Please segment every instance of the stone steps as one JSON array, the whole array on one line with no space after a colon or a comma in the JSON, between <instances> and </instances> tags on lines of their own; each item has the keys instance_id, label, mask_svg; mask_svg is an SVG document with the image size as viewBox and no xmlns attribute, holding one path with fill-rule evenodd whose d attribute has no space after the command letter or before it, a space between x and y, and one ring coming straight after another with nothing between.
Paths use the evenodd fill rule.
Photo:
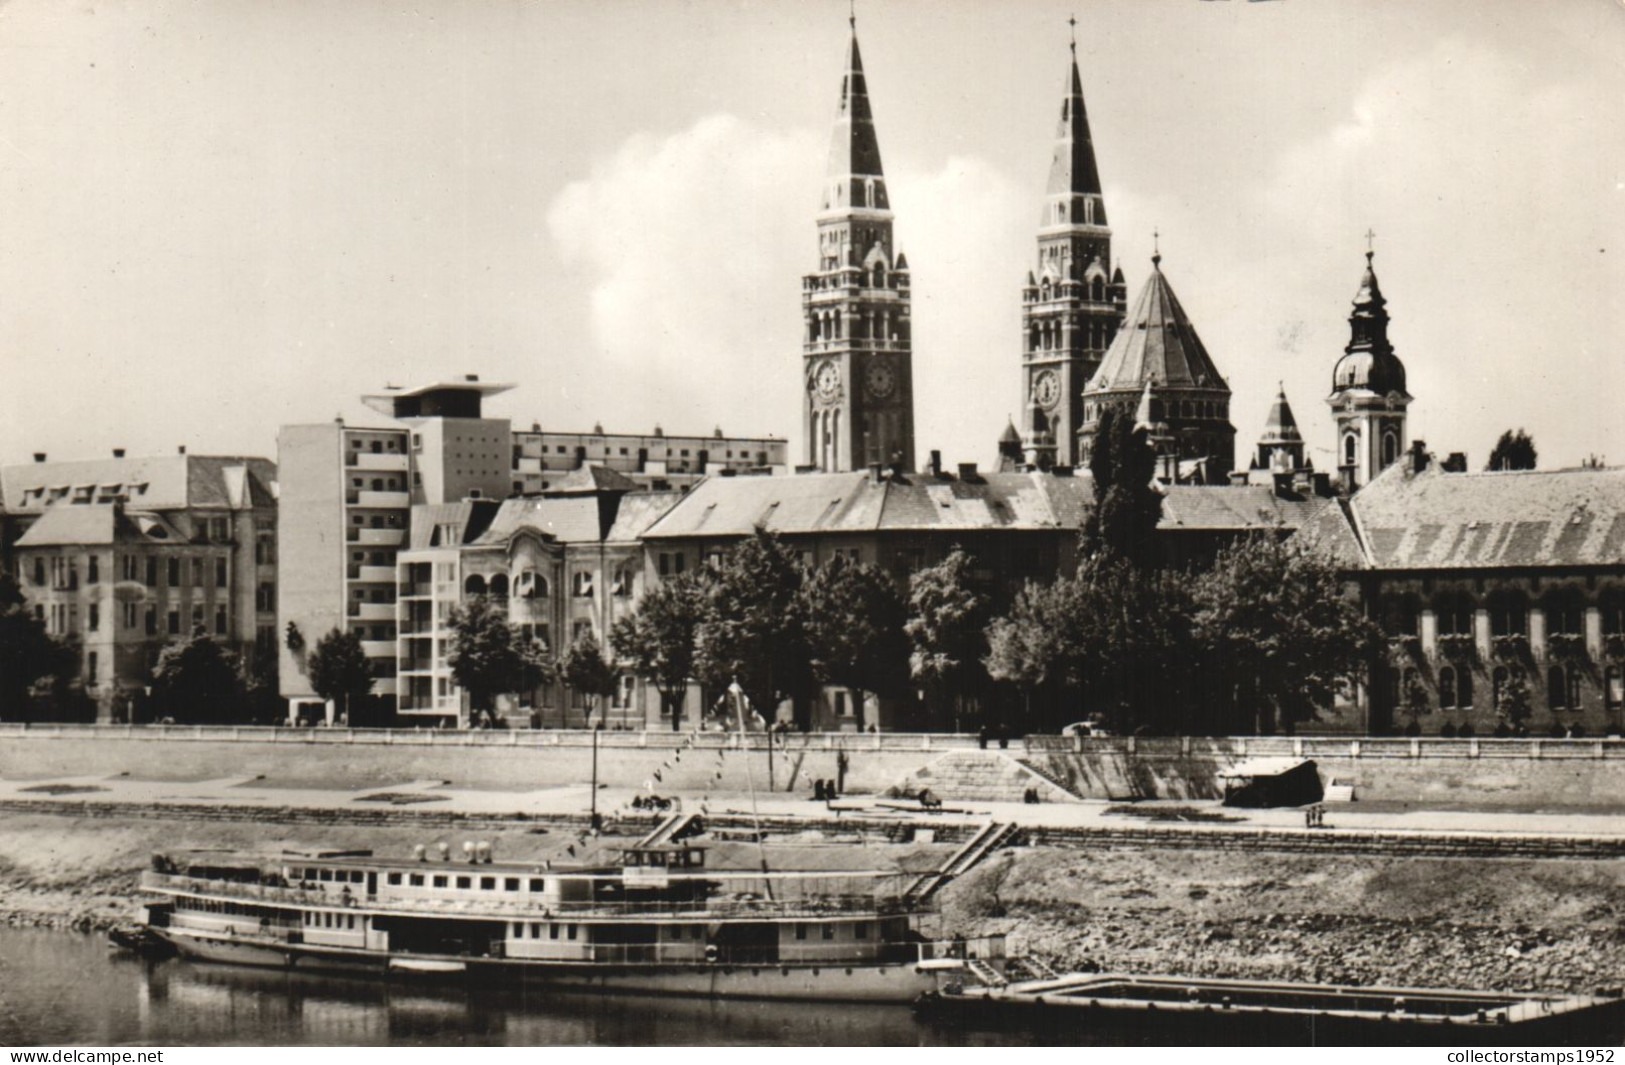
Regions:
<instances>
[{"instance_id":1,"label":"stone steps","mask_svg":"<svg viewBox=\"0 0 1625 1065\"><path fill-rule=\"evenodd\" d=\"M1022 802L1028 789L1036 789L1042 802L1077 802L1079 797L1048 776L1002 751L986 750L966 750L945 753L914 772L900 787L911 794L927 787L941 799L952 801L979 801Z\"/></svg>"}]
</instances>

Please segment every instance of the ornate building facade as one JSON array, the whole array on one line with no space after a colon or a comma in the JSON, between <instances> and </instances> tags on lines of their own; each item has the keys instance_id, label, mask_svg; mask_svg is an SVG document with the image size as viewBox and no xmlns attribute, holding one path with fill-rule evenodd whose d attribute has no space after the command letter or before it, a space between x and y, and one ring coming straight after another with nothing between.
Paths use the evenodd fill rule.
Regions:
<instances>
[{"instance_id":1,"label":"ornate building facade","mask_svg":"<svg viewBox=\"0 0 1625 1065\"><path fill-rule=\"evenodd\" d=\"M907 261L894 242L893 221L857 38L853 31L843 80L818 224L819 269L803 278L803 400L807 466L826 472L850 471L874 463L906 470L915 469L914 423L909 274Z\"/></svg>"},{"instance_id":2,"label":"ornate building facade","mask_svg":"<svg viewBox=\"0 0 1625 1065\"><path fill-rule=\"evenodd\" d=\"M1040 468L1078 465L1085 389L1117 333L1126 309L1126 291L1121 270L1112 271L1111 237L1082 89L1074 42L1037 240L1037 268L1029 272L1022 294L1024 409L1023 434L1027 463Z\"/></svg>"}]
</instances>

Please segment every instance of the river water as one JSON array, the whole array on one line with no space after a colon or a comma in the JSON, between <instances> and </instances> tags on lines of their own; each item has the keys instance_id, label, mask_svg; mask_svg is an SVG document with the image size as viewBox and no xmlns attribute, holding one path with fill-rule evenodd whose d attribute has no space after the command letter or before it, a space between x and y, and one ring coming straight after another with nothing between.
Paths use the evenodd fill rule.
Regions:
<instances>
[{"instance_id":1,"label":"river water","mask_svg":"<svg viewBox=\"0 0 1625 1065\"><path fill-rule=\"evenodd\" d=\"M648 997L505 993L488 989L412 986L188 962L173 958L155 962L109 950L103 936L0 927L0 1044L18 1045L587 1045L1027 1045L1047 1041L1037 1034L968 1032L935 1028L902 1007L733 1002Z\"/></svg>"}]
</instances>

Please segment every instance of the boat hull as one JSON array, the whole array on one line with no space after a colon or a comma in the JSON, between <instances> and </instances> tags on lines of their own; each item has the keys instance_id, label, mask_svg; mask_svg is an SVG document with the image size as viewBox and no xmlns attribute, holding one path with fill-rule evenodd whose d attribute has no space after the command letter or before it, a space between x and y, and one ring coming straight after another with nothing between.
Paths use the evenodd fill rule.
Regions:
<instances>
[{"instance_id":1,"label":"boat hull","mask_svg":"<svg viewBox=\"0 0 1625 1065\"><path fill-rule=\"evenodd\" d=\"M156 929L180 954L193 960L311 972L346 974L407 981L497 981L531 987L700 997L812 1001L913 1003L920 995L938 988L938 972L905 962L818 966L753 964L642 965L588 962L572 963L481 957L396 955L340 948L323 948L258 938L195 935L174 928Z\"/></svg>"}]
</instances>

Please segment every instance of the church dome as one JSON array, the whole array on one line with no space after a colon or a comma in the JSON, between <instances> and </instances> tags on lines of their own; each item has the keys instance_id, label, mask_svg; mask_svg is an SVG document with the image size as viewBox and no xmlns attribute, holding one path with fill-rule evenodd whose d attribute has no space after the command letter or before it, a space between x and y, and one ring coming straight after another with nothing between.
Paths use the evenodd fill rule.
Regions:
<instances>
[{"instance_id":1,"label":"church dome","mask_svg":"<svg viewBox=\"0 0 1625 1065\"><path fill-rule=\"evenodd\" d=\"M1334 390L1362 389L1381 394L1406 391L1406 378L1404 366L1394 354L1367 350L1356 350L1345 353L1334 367Z\"/></svg>"}]
</instances>

